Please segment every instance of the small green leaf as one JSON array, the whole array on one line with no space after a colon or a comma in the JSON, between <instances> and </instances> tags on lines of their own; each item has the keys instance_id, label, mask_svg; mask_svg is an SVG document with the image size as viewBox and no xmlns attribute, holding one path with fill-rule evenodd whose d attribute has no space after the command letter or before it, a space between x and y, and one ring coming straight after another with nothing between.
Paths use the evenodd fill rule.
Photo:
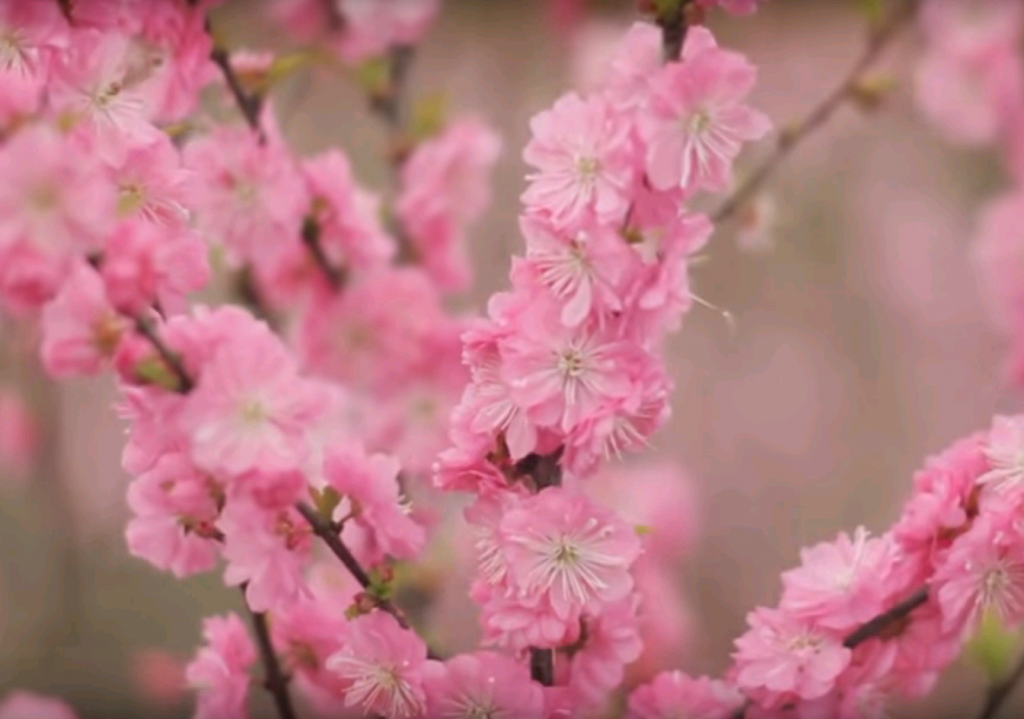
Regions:
<instances>
[{"instance_id":1,"label":"small green leaf","mask_svg":"<svg viewBox=\"0 0 1024 719\"><path fill-rule=\"evenodd\" d=\"M178 378L159 357L150 357L137 362L134 369L135 376L142 382L160 387L172 392L178 391L180 387Z\"/></svg>"},{"instance_id":2,"label":"small green leaf","mask_svg":"<svg viewBox=\"0 0 1024 719\"><path fill-rule=\"evenodd\" d=\"M311 492L317 512L327 521L331 521L333 517L334 511L340 503L342 498L339 492L329 485L322 490L311 489Z\"/></svg>"},{"instance_id":3,"label":"small green leaf","mask_svg":"<svg viewBox=\"0 0 1024 719\"><path fill-rule=\"evenodd\" d=\"M970 651L992 682L998 682L1005 677L1010 668L1020 644L1020 632L1008 630L994 612L986 611L983 616L977 633L969 643Z\"/></svg>"}]
</instances>

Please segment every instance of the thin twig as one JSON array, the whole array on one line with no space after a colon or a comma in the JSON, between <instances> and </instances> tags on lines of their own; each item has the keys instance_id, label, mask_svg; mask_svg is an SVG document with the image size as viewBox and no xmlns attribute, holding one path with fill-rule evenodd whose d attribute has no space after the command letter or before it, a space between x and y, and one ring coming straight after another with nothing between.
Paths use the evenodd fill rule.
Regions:
<instances>
[{"instance_id":1,"label":"thin twig","mask_svg":"<svg viewBox=\"0 0 1024 719\"><path fill-rule=\"evenodd\" d=\"M296 719L296 714L292 702L288 686L289 678L282 669L277 655L273 647L265 613L259 612L254 612L246 606L249 612L265 674L264 679L264 686L271 694L281 719Z\"/></svg>"},{"instance_id":2,"label":"thin twig","mask_svg":"<svg viewBox=\"0 0 1024 719\"><path fill-rule=\"evenodd\" d=\"M663 61L667 63L679 60L687 32L686 7L691 0L680 0L676 5L657 17L656 21L662 32L662 45Z\"/></svg>"},{"instance_id":3,"label":"thin twig","mask_svg":"<svg viewBox=\"0 0 1024 719\"><path fill-rule=\"evenodd\" d=\"M861 80L864 73L878 58L907 22L914 16L919 0L907 0L897 10L893 11L888 20L873 31L860 57L837 88L829 94L807 115L794 125L779 134L775 149L720 207L712 215L712 219L716 224L734 215L748 203L764 183L800 142L817 129L824 125L844 102L851 97Z\"/></svg>"},{"instance_id":4,"label":"thin twig","mask_svg":"<svg viewBox=\"0 0 1024 719\"><path fill-rule=\"evenodd\" d=\"M195 386L194 382L188 373L183 363L181 356L169 348L158 334L152 321L140 316L135 319L135 325L136 331L148 340L162 360L168 367L174 375L177 382L176 391L182 394L188 394Z\"/></svg>"},{"instance_id":5,"label":"thin twig","mask_svg":"<svg viewBox=\"0 0 1024 719\"><path fill-rule=\"evenodd\" d=\"M1011 673L1003 680L991 686L987 694L986 699L978 719L994 719L1002 705L1009 697L1013 690L1024 676L1024 657L1021 657Z\"/></svg>"},{"instance_id":6,"label":"thin twig","mask_svg":"<svg viewBox=\"0 0 1024 719\"><path fill-rule=\"evenodd\" d=\"M843 646L851 650L870 638L882 635L908 618L912 611L926 603L929 595L927 587L921 587L908 598L881 614L864 623L844 639Z\"/></svg>"},{"instance_id":7,"label":"thin twig","mask_svg":"<svg viewBox=\"0 0 1024 719\"><path fill-rule=\"evenodd\" d=\"M312 258L325 277L327 281L334 290L342 289L346 279L345 271L334 266L326 255L320 242L321 234L320 225L312 218L308 217L303 220L301 235L302 240Z\"/></svg>"},{"instance_id":8,"label":"thin twig","mask_svg":"<svg viewBox=\"0 0 1024 719\"><path fill-rule=\"evenodd\" d=\"M260 115L263 102L261 97L257 94L247 92L243 86L241 81L231 62L230 56L224 48L215 45L210 55L211 59L219 69L241 113L249 126L258 136L261 143L265 142L266 137L260 122ZM207 28L209 33L209 22Z\"/></svg>"}]
</instances>

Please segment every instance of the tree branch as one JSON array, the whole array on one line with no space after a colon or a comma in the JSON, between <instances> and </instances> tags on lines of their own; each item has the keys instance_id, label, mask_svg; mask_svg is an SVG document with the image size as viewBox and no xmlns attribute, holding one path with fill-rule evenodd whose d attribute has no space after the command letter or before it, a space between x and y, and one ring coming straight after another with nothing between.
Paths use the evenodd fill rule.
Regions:
<instances>
[{"instance_id":1,"label":"tree branch","mask_svg":"<svg viewBox=\"0 0 1024 719\"><path fill-rule=\"evenodd\" d=\"M301 235L303 243L330 285L335 291L342 288L346 279L346 274L344 270L333 266L324 252L320 242L321 232L319 224L312 217L308 217L303 220Z\"/></svg>"},{"instance_id":2,"label":"tree branch","mask_svg":"<svg viewBox=\"0 0 1024 719\"><path fill-rule=\"evenodd\" d=\"M273 647L265 613L252 611L246 604L251 620L265 674L264 681L265 688L271 693L279 715L283 719L296 719L296 715L288 688L289 678L282 670L278 657Z\"/></svg>"},{"instance_id":3,"label":"tree branch","mask_svg":"<svg viewBox=\"0 0 1024 719\"><path fill-rule=\"evenodd\" d=\"M863 624L845 638L843 644L847 649L852 649L870 638L883 635L907 619L914 610L927 602L929 596L927 587L921 587L905 600L897 604L887 611L875 617Z\"/></svg>"},{"instance_id":4,"label":"tree branch","mask_svg":"<svg viewBox=\"0 0 1024 719\"><path fill-rule=\"evenodd\" d=\"M663 61L667 63L679 61L687 32L686 10L691 0L677 0L671 3L668 7L657 15L656 22L661 29L662 35L662 47Z\"/></svg>"},{"instance_id":5,"label":"tree branch","mask_svg":"<svg viewBox=\"0 0 1024 719\"><path fill-rule=\"evenodd\" d=\"M1009 697L1016 686L1024 676L1024 657L1021 657L1011 673L1005 679L992 685L988 691L984 705L977 719L994 719L1002 705Z\"/></svg>"},{"instance_id":6,"label":"tree branch","mask_svg":"<svg viewBox=\"0 0 1024 719\"><path fill-rule=\"evenodd\" d=\"M176 391L182 394L187 394L194 388L195 384L185 368L180 356L166 345L158 334L154 325L151 320L140 316L134 319L136 331L148 340L164 363L168 366L177 381Z\"/></svg>"},{"instance_id":7,"label":"tree branch","mask_svg":"<svg viewBox=\"0 0 1024 719\"><path fill-rule=\"evenodd\" d=\"M549 649L541 649L530 647L530 666L531 678L544 686L551 687L554 682L553 650Z\"/></svg>"},{"instance_id":8,"label":"tree branch","mask_svg":"<svg viewBox=\"0 0 1024 719\"><path fill-rule=\"evenodd\" d=\"M713 222L717 224L735 214L749 202L761 187L800 142L827 122L839 107L852 96L862 79L863 74L877 59L899 32L914 16L919 0L906 0L883 24L873 31L860 57L837 88L830 93L807 115L790 128L779 133L775 149L757 168L711 216Z\"/></svg>"},{"instance_id":9,"label":"tree branch","mask_svg":"<svg viewBox=\"0 0 1024 719\"><path fill-rule=\"evenodd\" d=\"M257 133L261 144L267 140L260 122L260 115L263 102L260 96L246 91L231 62L228 52L223 48L215 45L211 53L210 58L219 69L243 117L252 130ZM207 28L209 33L209 22Z\"/></svg>"}]
</instances>

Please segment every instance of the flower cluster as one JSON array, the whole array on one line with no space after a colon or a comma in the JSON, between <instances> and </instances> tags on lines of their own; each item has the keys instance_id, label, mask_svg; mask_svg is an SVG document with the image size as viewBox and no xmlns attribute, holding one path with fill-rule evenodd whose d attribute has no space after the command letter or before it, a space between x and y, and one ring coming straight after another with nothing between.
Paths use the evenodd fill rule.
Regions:
<instances>
[{"instance_id":1,"label":"flower cluster","mask_svg":"<svg viewBox=\"0 0 1024 719\"><path fill-rule=\"evenodd\" d=\"M950 665L987 617L1008 629L1024 622L1024 528L1019 519L1024 499L1024 417L995 417L991 429L962 439L931 459L914 477L912 494L891 530L874 538L863 528L801 551L801 566L782 574L783 593L776 608L758 608L748 616L749 631L737 639L734 661L723 682L689 678L677 672L664 674L632 694L629 716L638 719L663 719L681 706L707 717L728 717L744 706L748 716L882 716L897 698L918 697L930 692L940 672ZM888 617L875 632L864 633L861 628L878 617Z\"/></svg>"}]
</instances>

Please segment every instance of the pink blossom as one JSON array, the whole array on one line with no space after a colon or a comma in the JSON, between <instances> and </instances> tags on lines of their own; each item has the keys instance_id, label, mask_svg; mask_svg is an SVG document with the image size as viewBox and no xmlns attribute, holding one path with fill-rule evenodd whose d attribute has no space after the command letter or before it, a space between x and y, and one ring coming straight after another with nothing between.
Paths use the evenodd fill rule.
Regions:
<instances>
[{"instance_id":1,"label":"pink blossom","mask_svg":"<svg viewBox=\"0 0 1024 719\"><path fill-rule=\"evenodd\" d=\"M425 542L425 530L409 516L409 506L401 495L398 480L401 465L395 458L380 454L367 456L360 446L334 448L328 452L325 462L325 479L346 500L336 511L339 520L347 513L351 514L351 524L345 527L346 538L353 532L359 535L364 561L374 564L381 562L388 555L402 559L413 558L421 551Z\"/></svg>"},{"instance_id":2,"label":"pink blossom","mask_svg":"<svg viewBox=\"0 0 1024 719\"><path fill-rule=\"evenodd\" d=\"M9 692L0 704L0 719L78 719L76 712L67 704L61 700L26 691L21 690Z\"/></svg>"},{"instance_id":3,"label":"pink blossom","mask_svg":"<svg viewBox=\"0 0 1024 719\"><path fill-rule=\"evenodd\" d=\"M344 682L325 667L326 659L339 650L348 625L343 612L355 600L355 592L320 592L311 584L314 598L291 603L274 614L272 630L274 644L295 673L298 687L304 693L313 693L322 705L334 714L341 714L341 700L347 688Z\"/></svg>"},{"instance_id":4,"label":"pink blossom","mask_svg":"<svg viewBox=\"0 0 1024 719\"><path fill-rule=\"evenodd\" d=\"M80 262L72 271L57 297L45 307L43 315L43 338L41 350L42 359L48 373L58 378L99 372L114 353L129 323L114 310L107 298L101 278L90 266Z\"/></svg>"},{"instance_id":5,"label":"pink blossom","mask_svg":"<svg viewBox=\"0 0 1024 719\"><path fill-rule=\"evenodd\" d=\"M586 628L581 647L572 656L569 666L568 686L579 707L600 707L607 701L610 694L623 683L625 667L640 657L643 644L640 634L637 612L640 599L638 595L634 594L603 608L597 615L583 617L582 622Z\"/></svg>"},{"instance_id":6,"label":"pink blossom","mask_svg":"<svg viewBox=\"0 0 1024 719\"><path fill-rule=\"evenodd\" d=\"M957 538L941 565L937 569L933 581L946 630L959 628L968 633L973 631L985 611L993 611L1000 620L1008 625L1017 625L1024 617L1024 540L1013 516L1009 516L1005 511L998 514L991 512L983 514L963 536Z\"/></svg>"},{"instance_id":7,"label":"pink blossom","mask_svg":"<svg viewBox=\"0 0 1024 719\"><path fill-rule=\"evenodd\" d=\"M384 54L391 46L414 45L428 30L438 13L441 4L440 0L391 0L387 3L376 0L337 0L337 9L345 24L339 48L342 57L349 62L358 62L371 56Z\"/></svg>"},{"instance_id":8,"label":"pink blossom","mask_svg":"<svg viewBox=\"0 0 1024 719\"><path fill-rule=\"evenodd\" d=\"M474 116L467 116L452 122L438 135L421 142L403 164L401 173L402 189L396 203L396 212L401 228L418 259L432 279L444 290L462 290L468 284L470 273L464 238L468 228L480 218L491 201L490 174L501 152L501 139L483 120Z\"/></svg>"},{"instance_id":9,"label":"pink blossom","mask_svg":"<svg viewBox=\"0 0 1024 719\"><path fill-rule=\"evenodd\" d=\"M729 186L732 165L743 143L763 138L771 128L767 116L741 103L756 82L756 70L742 55L713 47L709 47L678 62L669 63L651 79L650 94L644 111L638 115L638 126L646 147L646 171L651 184L660 191L678 187L688 192L701 188L721 192Z\"/></svg>"},{"instance_id":10,"label":"pink blossom","mask_svg":"<svg viewBox=\"0 0 1024 719\"><path fill-rule=\"evenodd\" d=\"M99 241L109 229L114 207L113 187L101 177L95 158L74 148L62 137L45 125L37 125L19 132L0 148L0 298L16 309L36 308L52 298L70 266L72 253L98 249Z\"/></svg>"},{"instance_id":11,"label":"pink blossom","mask_svg":"<svg viewBox=\"0 0 1024 719\"><path fill-rule=\"evenodd\" d=\"M153 468L139 476L128 488L128 504L133 514L126 530L127 547L133 555L147 560L161 570L170 571L179 578L210 570L215 566L220 554L220 546L216 540L220 533L214 525L218 518L222 491L212 479L198 471L185 456L178 454L164 454Z\"/></svg>"},{"instance_id":12,"label":"pink blossom","mask_svg":"<svg viewBox=\"0 0 1024 719\"><path fill-rule=\"evenodd\" d=\"M183 156L186 166L194 173L195 181L191 183L189 200L196 212L198 229L209 241L223 245L231 261L237 264L252 262L258 265L274 258L280 248L299 241L303 214L310 204L299 169L270 121L270 112L268 107L263 114L267 142L261 143L255 134L246 127L219 126L209 134L186 145Z\"/></svg>"},{"instance_id":13,"label":"pink blossom","mask_svg":"<svg viewBox=\"0 0 1024 719\"><path fill-rule=\"evenodd\" d=\"M526 178L530 183L522 198L528 210L548 217L555 227L572 233L595 221L602 224L618 224L625 217L636 176L636 159L631 134L632 127L628 117L613 110L603 98L595 97L585 100L573 93L557 101L552 108L537 115L530 121L531 139L522 153L526 163L536 170Z\"/></svg>"},{"instance_id":14,"label":"pink blossom","mask_svg":"<svg viewBox=\"0 0 1024 719\"><path fill-rule=\"evenodd\" d=\"M203 636L206 643L185 670L187 683L199 693L194 719L247 719L248 715L246 705L250 683L249 670L256 658L256 650L245 626L236 614L205 618L203 625Z\"/></svg>"},{"instance_id":15,"label":"pink blossom","mask_svg":"<svg viewBox=\"0 0 1024 719\"><path fill-rule=\"evenodd\" d=\"M577 326L590 316L605 317L621 310L624 280L639 261L617 233L608 229L574 232L560 231L527 214L520 219L520 228L526 240L527 249L525 261L514 265L512 281L533 281L547 289L555 300L562 304L561 321L568 326Z\"/></svg>"},{"instance_id":16,"label":"pink blossom","mask_svg":"<svg viewBox=\"0 0 1024 719\"><path fill-rule=\"evenodd\" d=\"M127 149L123 162L113 168L112 174L118 190L118 212L122 217L139 218L155 224L171 227L181 227L189 221L189 215L187 207L191 184L194 180L193 173L183 167L181 155L167 136L161 134L151 142L133 145Z\"/></svg>"},{"instance_id":17,"label":"pink blossom","mask_svg":"<svg viewBox=\"0 0 1024 719\"><path fill-rule=\"evenodd\" d=\"M637 110L647 98L650 80L662 64L661 31L655 24L644 22L635 22L623 37L619 48L609 65L606 81L605 92L613 105L623 111L631 112Z\"/></svg>"},{"instance_id":18,"label":"pink blossom","mask_svg":"<svg viewBox=\"0 0 1024 719\"><path fill-rule=\"evenodd\" d=\"M423 671L426 664L427 648L415 633L401 628L396 620L388 613L377 610L353 620L342 638L342 648L327 659L327 668L348 683L345 705L396 719L406 719L420 715L425 707L426 696L423 687Z\"/></svg>"},{"instance_id":19,"label":"pink blossom","mask_svg":"<svg viewBox=\"0 0 1024 719\"><path fill-rule=\"evenodd\" d=\"M820 626L835 630L850 631L884 611L890 592L889 579L898 558L894 543L889 535L873 538L861 527L851 536L841 532L834 542L824 542L801 551L802 566L783 573L782 578L785 590L779 607L801 619L814 621Z\"/></svg>"},{"instance_id":20,"label":"pink blossom","mask_svg":"<svg viewBox=\"0 0 1024 719\"><path fill-rule=\"evenodd\" d=\"M507 719L535 719L544 715L544 697L540 686L531 680L526 665L494 652L480 651L458 655L444 662L429 661L423 669L423 681L427 699L426 716L462 719L485 716Z\"/></svg>"},{"instance_id":21,"label":"pink blossom","mask_svg":"<svg viewBox=\"0 0 1024 719\"><path fill-rule=\"evenodd\" d=\"M842 638L839 634L819 629L783 610L760 608L748 615L749 631L736 640L736 650L734 657L737 687L742 690L763 693L765 697L762 703L767 706L781 706L789 698L812 700L824 696L834 688L837 679L850 663L851 651L842 645Z\"/></svg>"},{"instance_id":22,"label":"pink blossom","mask_svg":"<svg viewBox=\"0 0 1024 719\"><path fill-rule=\"evenodd\" d=\"M635 389L629 374L629 367L636 362L633 348L615 338L609 330L598 327L594 321L567 329L561 321L559 308L542 297L526 307L517 318L519 332L501 341L502 376L511 388L515 401L536 424L570 430L599 408L605 402L627 397Z\"/></svg>"},{"instance_id":23,"label":"pink blossom","mask_svg":"<svg viewBox=\"0 0 1024 719\"><path fill-rule=\"evenodd\" d=\"M158 649L142 649L132 655L132 672L139 692L154 705L161 706L173 705L181 700L186 688L186 683L183 663L171 653Z\"/></svg>"},{"instance_id":24,"label":"pink blossom","mask_svg":"<svg viewBox=\"0 0 1024 719\"><path fill-rule=\"evenodd\" d=\"M692 678L678 671L660 673L653 681L635 690L630 697L626 719L671 719L682 714L693 719L727 719L735 714L742 704L742 696L734 689L723 682L712 680L706 677Z\"/></svg>"},{"instance_id":25,"label":"pink blossom","mask_svg":"<svg viewBox=\"0 0 1024 719\"><path fill-rule=\"evenodd\" d=\"M309 526L296 510L288 508L277 510L266 509L245 495L229 498L217 524L224 536L223 554L227 564L224 575L224 582L230 586L245 585L246 602L252 610L260 612L282 608L311 594L302 573L311 545Z\"/></svg>"},{"instance_id":26,"label":"pink blossom","mask_svg":"<svg viewBox=\"0 0 1024 719\"><path fill-rule=\"evenodd\" d=\"M1010 494L1019 499L1020 493L1024 491L1024 417L1018 416L1013 417L995 416L983 451L992 469L977 478L977 483L989 487L992 491L1005 495Z\"/></svg>"},{"instance_id":27,"label":"pink blossom","mask_svg":"<svg viewBox=\"0 0 1024 719\"><path fill-rule=\"evenodd\" d=\"M299 468L307 450L303 438L305 424L317 414L320 408L318 399L301 379L293 357L267 327L250 319L249 324L237 327L230 338L213 355L200 376L194 391L190 393L182 422L192 441L192 451L196 464L207 471L240 474L250 470L277 471Z\"/></svg>"},{"instance_id":28,"label":"pink blossom","mask_svg":"<svg viewBox=\"0 0 1024 719\"><path fill-rule=\"evenodd\" d=\"M964 55L994 47L1013 47L1022 37L1021 24L1024 18L1020 4L1012 0L927 0L921 5L920 23L929 44L938 47L942 52Z\"/></svg>"},{"instance_id":29,"label":"pink blossom","mask_svg":"<svg viewBox=\"0 0 1024 719\"><path fill-rule=\"evenodd\" d=\"M0 95L0 124L6 124L36 111L40 103L42 91L49 78L53 60L68 47L68 26L58 7L51 3L39 2L6 3L0 10L0 37L4 38L0 51L0 84L5 89Z\"/></svg>"},{"instance_id":30,"label":"pink blossom","mask_svg":"<svg viewBox=\"0 0 1024 719\"><path fill-rule=\"evenodd\" d=\"M548 488L524 501L504 514L499 529L500 545L505 555L515 585L524 596L548 597L555 615L564 621L584 611L600 611L602 606L623 599L632 590L633 582L628 570L640 553L640 543L634 531L612 512L595 504L580 492L561 488Z\"/></svg>"}]
</instances>

